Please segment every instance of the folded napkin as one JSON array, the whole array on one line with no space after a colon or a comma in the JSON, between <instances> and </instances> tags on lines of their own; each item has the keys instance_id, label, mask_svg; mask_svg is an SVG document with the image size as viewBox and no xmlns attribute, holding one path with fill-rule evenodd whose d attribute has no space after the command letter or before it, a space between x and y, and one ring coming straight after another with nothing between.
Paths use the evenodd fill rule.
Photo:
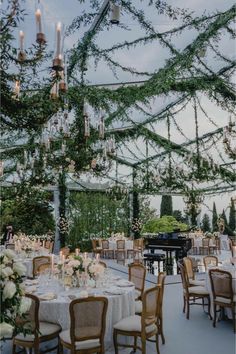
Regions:
<instances>
[{"instance_id":1,"label":"folded napkin","mask_svg":"<svg viewBox=\"0 0 236 354\"><path fill-rule=\"evenodd\" d=\"M132 287L135 285L133 283L126 281L121 281L123 282L118 282L116 285L119 287Z\"/></svg>"},{"instance_id":2,"label":"folded napkin","mask_svg":"<svg viewBox=\"0 0 236 354\"><path fill-rule=\"evenodd\" d=\"M108 288L110 289L106 289L104 292L104 294L113 295L120 295L124 294L124 291L122 289L114 288Z\"/></svg>"},{"instance_id":3,"label":"folded napkin","mask_svg":"<svg viewBox=\"0 0 236 354\"><path fill-rule=\"evenodd\" d=\"M27 286L36 285L40 282L36 279L31 279L33 280L27 280L23 283Z\"/></svg>"},{"instance_id":4,"label":"folded napkin","mask_svg":"<svg viewBox=\"0 0 236 354\"><path fill-rule=\"evenodd\" d=\"M26 290L27 293L32 293L36 292L37 289L36 286L29 286L31 287L27 287Z\"/></svg>"},{"instance_id":5,"label":"folded napkin","mask_svg":"<svg viewBox=\"0 0 236 354\"><path fill-rule=\"evenodd\" d=\"M42 294L38 296L41 301L47 301L52 300L57 298L57 295L53 293L44 293L46 294Z\"/></svg>"}]
</instances>

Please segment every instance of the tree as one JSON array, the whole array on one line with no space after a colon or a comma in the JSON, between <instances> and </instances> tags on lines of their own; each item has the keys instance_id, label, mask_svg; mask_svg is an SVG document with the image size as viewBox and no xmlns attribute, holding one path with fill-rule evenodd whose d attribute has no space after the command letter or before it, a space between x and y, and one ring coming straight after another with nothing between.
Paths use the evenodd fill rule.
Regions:
<instances>
[{"instance_id":1,"label":"tree","mask_svg":"<svg viewBox=\"0 0 236 354\"><path fill-rule=\"evenodd\" d=\"M201 224L201 227L204 232L210 231L211 227L210 229L210 220L209 216L205 213L203 216Z\"/></svg>"},{"instance_id":2,"label":"tree","mask_svg":"<svg viewBox=\"0 0 236 354\"><path fill-rule=\"evenodd\" d=\"M172 201L172 197L169 195L163 195L162 197L160 209L160 215L161 217L166 215L170 215L171 216L173 212Z\"/></svg>"},{"instance_id":3,"label":"tree","mask_svg":"<svg viewBox=\"0 0 236 354\"><path fill-rule=\"evenodd\" d=\"M225 223L225 228L223 234L227 235L231 235L229 236L233 235L233 232L229 226L225 212L224 208L221 215L221 216Z\"/></svg>"},{"instance_id":4,"label":"tree","mask_svg":"<svg viewBox=\"0 0 236 354\"><path fill-rule=\"evenodd\" d=\"M236 227L236 212L235 205L232 197L230 203L229 220L229 226L232 231L235 231Z\"/></svg>"},{"instance_id":5,"label":"tree","mask_svg":"<svg viewBox=\"0 0 236 354\"><path fill-rule=\"evenodd\" d=\"M217 223L218 217L216 207L215 201L213 204L212 220L212 230L213 232L218 231L218 227Z\"/></svg>"},{"instance_id":6,"label":"tree","mask_svg":"<svg viewBox=\"0 0 236 354\"><path fill-rule=\"evenodd\" d=\"M188 216L185 214L184 216L180 210L174 210L172 214L173 217L178 221L183 223L188 224Z\"/></svg>"},{"instance_id":7,"label":"tree","mask_svg":"<svg viewBox=\"0 0 236 354\"><path fill-rule=\"evenodd\" d=\"M179 222L172 216L164 216L160 218L154 218L146 223L143 228L143 232L157 233L158 232L171 232L175 230L175 229L179 229L182 231L187 230L188 226L186 224Z\"/></svg>"}]
</instances>

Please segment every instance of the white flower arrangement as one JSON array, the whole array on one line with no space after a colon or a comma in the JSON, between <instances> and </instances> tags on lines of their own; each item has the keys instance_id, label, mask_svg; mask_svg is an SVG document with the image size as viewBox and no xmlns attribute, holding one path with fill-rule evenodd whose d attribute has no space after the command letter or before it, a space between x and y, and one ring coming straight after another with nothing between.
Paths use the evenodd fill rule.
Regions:
<instances>
[{"instance_id":1,"label":"white flower arrangement","mask_svg":"<svg viewBox=\"0 0 236 354\"><path fill-rule=\"evenodd\" d=\"M24 289L22 286L22 278L26 273L26 267L22 264L18 262L14 263L15 254L12 250L6 249L0 255L0 300L1 306L0 329L0 339L11 338L14 333L14 335L22 331L22 328L16 324L16 318L20 316L26 312L29 308L31 304L31 300L24 298Z\"/></svg>"}]
</instances>

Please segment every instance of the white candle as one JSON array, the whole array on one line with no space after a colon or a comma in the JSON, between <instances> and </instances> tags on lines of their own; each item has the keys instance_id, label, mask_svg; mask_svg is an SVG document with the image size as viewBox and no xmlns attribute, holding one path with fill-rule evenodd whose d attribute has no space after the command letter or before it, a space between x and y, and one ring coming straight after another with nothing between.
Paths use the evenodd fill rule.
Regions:
<instances>
[{"instance_id":1,"label":"white candle","mask_svg":"<svg viewBox=\"0 0 236 354\"><path fill-rule=\"evenodd\" d=\"M54 256L52 253L51 258L51 268L53 274L54 268Z\"/></svg>"},{"instance_id":2,"label":"white candle","mask_svg":"<svg viewBox=\"0 0 236 354\"><path fill-rule=\"evenodd\" d=\"M100 254L98 252L96 255L96 259L98 262L100 258Z\"/></svg>"},{"instance_id":3,"label":"white candle","mask_svg":"<svg viewBox=\"0 0 236 354\"><path fill-rule=\"evenodd\" d=\"M59 258L61 262L62 260L63 252L61 250L59 253Z\"/></svg>"},{"instance_id":4,"label":"white candle","mask_svg":"<svg viewBox=\"0 0 236 354\"><path fill-rule=\"evenodd\" d=\"M45 248L45 239L43 242L43 248Z\"/></svg>"},{"instance_id":5,"label":"white candle","mask_svg":"<svg viewBox=\"0 0 236 354\"><path fill-rule=\"evenodd\" d=\"M56 32L56 42L57 40L56 46L57 50L56 48L56 57L60 57L58 56L62 53L60 53L61 43L61 23L59 22L57 23Z\"/></svg>"},{"instance_id":6,"label":"white candle","mask_svg":"<svg viewBox=\"0 0 236 354\"><path fill-rule=\"evenodd\" d=\"M24 32L21 30L19 33L20 47L20 51L23 51L24 49Z\"/></svg>"},{"instance_id":7,"label":"white candle","mask_svg":"<svg viewBox=\"0 0 236 354\"><path fill-rule=\"evenodd\" d=\"M79 254L79 249L77 247L75 250L76 256L80 255Z\"/></svg>"},{"instance_id":8,"label":"white candle","mask_svg":"<svg viewBox=\"0 0 236 354\"><path fill-rule=\"evenodd\" d=\"M37 9L35 13L36 19L36 21L38 33L42 33L42 26L41 17L41 13L40 9Z\"/></svg>"},{"instance_id":9,"label":"white candle","mask_svg":"<svg viewBox=\"0 0 236 354\"><path fill-rule=\"evenodd\" d=\"M64 268L65 259L65 255L62 255L62 262Z\"/></svg>"}]
</instances>

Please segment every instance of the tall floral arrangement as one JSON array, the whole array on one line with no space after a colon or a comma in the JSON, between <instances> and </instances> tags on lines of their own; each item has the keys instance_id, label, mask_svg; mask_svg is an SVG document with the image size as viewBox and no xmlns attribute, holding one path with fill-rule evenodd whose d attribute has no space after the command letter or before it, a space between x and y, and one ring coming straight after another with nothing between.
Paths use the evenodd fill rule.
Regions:
<instances>
[{"instance_id":1,"label":"tall floral arrangement","mask_svg":"<svg viewBox=\"0 0 236 354\"><path fill-rule=\"evenodd\" d=\"M26 274L26 268L23 264L18 262L14 262L15 254L12 250L4 250L0 256L0 301L1 305L0 320L0 340L10 338L14 335L24 330L20 325L19 326L16 322L17 317L22 316L29 308L31 304L31 300L24 297L24 290L22 277Z\"/></svg>"}]
</instances>

